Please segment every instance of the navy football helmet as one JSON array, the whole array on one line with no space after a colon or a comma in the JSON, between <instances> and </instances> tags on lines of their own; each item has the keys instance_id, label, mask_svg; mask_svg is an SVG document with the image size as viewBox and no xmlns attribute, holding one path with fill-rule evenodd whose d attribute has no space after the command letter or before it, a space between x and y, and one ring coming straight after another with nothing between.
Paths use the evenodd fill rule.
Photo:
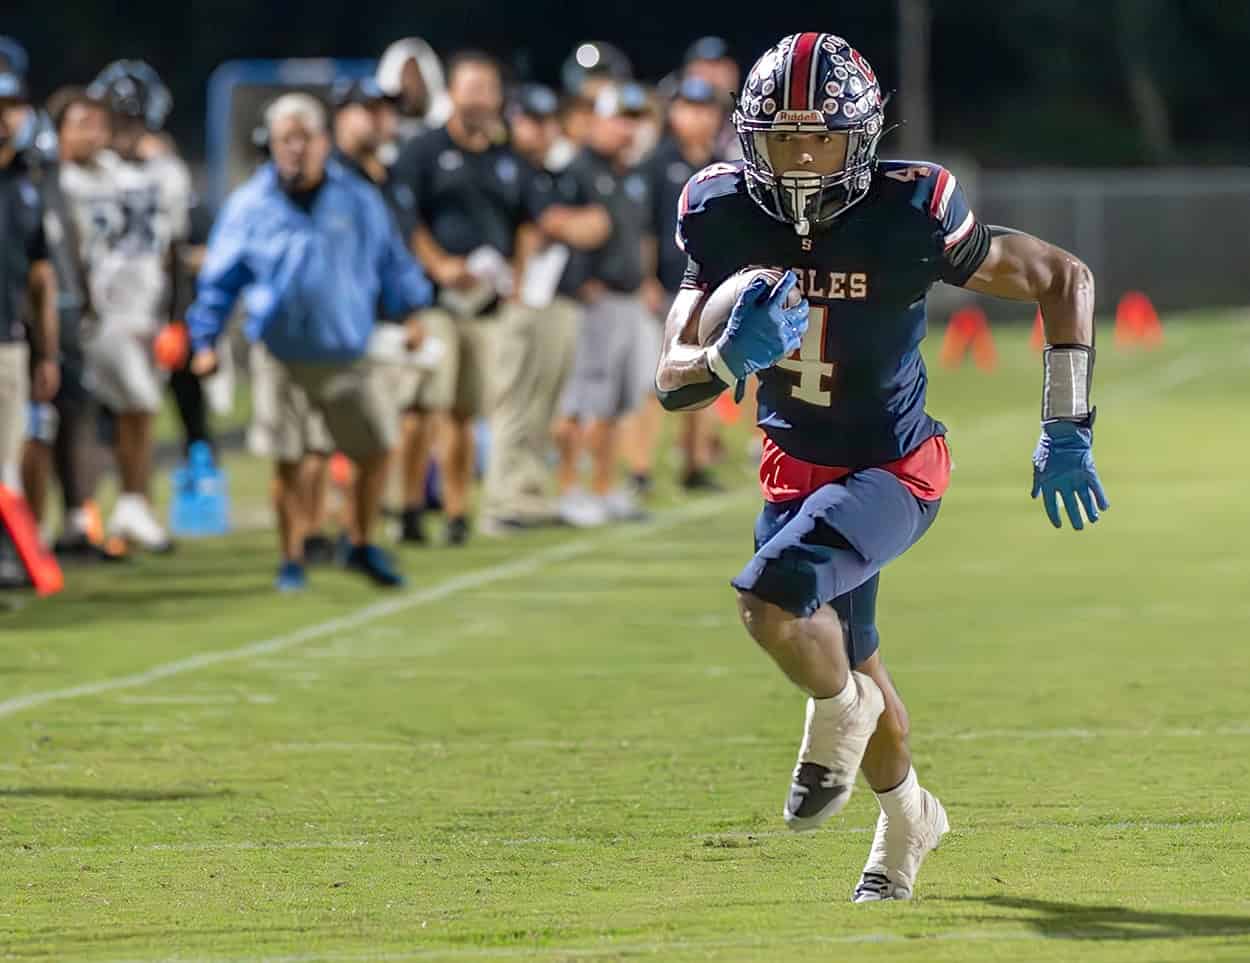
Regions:
<instances>
[{"instance_id":1,"label":"navy football helmet","mask_svg":"<svg viewBox=\"0 0 1250 963\"><path fill-rule=\"evenodd\" d=\"M115 114L140 119L149 131L158 132L163 128L172 106L172 98L169 91L155 70L143 60L118 60L107 65L87 88L88 96L103 103Z\"/></svg>"},{"instance_id":2,"label":"navy football helmet","mask_svg":"<svg viewBox=\"0 0 1250 963\"><path fill-rule=\"evenodd\" d=\"M827 225L867 195L876 161L877 146L884 130L884 101L877 78L867 60L841 37L826 33L806 32L785 37L759 59L748 73L734 118L744 157L744 172L749 194L771 217L793 224L798 234L808 235L814 226ZM789 140L820 144L809 135L838 135L825 147L836 148L837 158L829 162L830 169L821 169L820 158L805 154L801 164L794 161L796 150L785 145Z\"/></svg>"}]
</instances>

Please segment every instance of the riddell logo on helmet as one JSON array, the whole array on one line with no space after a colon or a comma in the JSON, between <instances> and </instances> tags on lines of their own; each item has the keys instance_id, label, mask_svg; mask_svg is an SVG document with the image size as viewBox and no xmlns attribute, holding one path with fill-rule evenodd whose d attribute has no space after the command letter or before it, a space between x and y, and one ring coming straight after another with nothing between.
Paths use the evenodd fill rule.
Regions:
<instances>
[{"instance_id":1,"label":"riddell logo on helmet","mask_svg":"<svg viewBox=\"0 0 1250 963\"><path fill-rule=\"evenodd\" d=\"M811 123L824 125L825 121L824 115L819 111L809 110L797 111L781 110L773 118L775 123L787 123L804 124Z\"/></svg>"}]
</instances>

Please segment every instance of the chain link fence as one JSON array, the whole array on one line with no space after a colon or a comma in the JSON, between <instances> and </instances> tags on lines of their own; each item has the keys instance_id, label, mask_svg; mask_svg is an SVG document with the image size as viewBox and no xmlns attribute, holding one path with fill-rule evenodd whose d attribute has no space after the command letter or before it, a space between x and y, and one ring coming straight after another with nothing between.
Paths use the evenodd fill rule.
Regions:
<instances>
[{"instance_id":1,"label":"chain link fence","mask_svg":"<svg viewBox=\"0 0 1250 963\"><path fill-rule=\"evenodd\" d=\"M1009 226L1035 234L1074 252L1090 265L1097 278L1099 313L1109 313L1124 291L1143 290L1162 311L1250 304L1250 169L1194 169L1155 170L978 172L971 191L981 221ZM1001 317L1012 317L1022 312L986 303L986 309Z\"/></svg>"}]
</instances>

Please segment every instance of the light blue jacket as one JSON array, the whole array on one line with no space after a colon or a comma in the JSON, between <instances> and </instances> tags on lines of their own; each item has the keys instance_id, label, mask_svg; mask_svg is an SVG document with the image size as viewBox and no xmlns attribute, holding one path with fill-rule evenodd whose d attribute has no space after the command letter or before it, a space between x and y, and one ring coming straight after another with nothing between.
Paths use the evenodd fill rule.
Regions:
<instances>
[{"instance_id":1,"label":"light blue jacket","mask_svg":"<svg viewBox=\"0 0 1250 963\"><path fill-rule=\"evenodd\" d=\"M378 190L331 158L326 164L325 179L309 213L302 211L282 190L272 164L265 165L229 197L210 235L206 258L198 280L196 300L185 315L193 348L212 347L223 329L236 299L246 288L246 333L251 341L262 341L277 359L289 361L336 362L362 357L380 310L397 317L431 303L433 288L407 249Z\"/></svg>"}]
</instances>

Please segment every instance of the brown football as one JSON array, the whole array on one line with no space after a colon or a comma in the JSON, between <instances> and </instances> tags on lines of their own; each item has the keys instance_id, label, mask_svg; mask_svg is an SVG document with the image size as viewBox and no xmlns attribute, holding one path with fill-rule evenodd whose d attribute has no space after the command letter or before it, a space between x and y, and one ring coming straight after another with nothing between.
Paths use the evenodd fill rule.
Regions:
<instances>
[{"instance_id":1,"label":"brown football","mask_svg":"<svg viewBox=\"0 0 1250 963\"><path fill-rule=\"evenodd\" d=\"M770 268L754 266L742 269L727 279L714 290L703 305L699 321L699 343L704 346L712 343L720 336L742 292L758 277L765 277L771 286L781 280L784 272ZM791 290L788 300L788 306L796 306L802 297L797 285Z\"/></svg>"}]
</instances>

